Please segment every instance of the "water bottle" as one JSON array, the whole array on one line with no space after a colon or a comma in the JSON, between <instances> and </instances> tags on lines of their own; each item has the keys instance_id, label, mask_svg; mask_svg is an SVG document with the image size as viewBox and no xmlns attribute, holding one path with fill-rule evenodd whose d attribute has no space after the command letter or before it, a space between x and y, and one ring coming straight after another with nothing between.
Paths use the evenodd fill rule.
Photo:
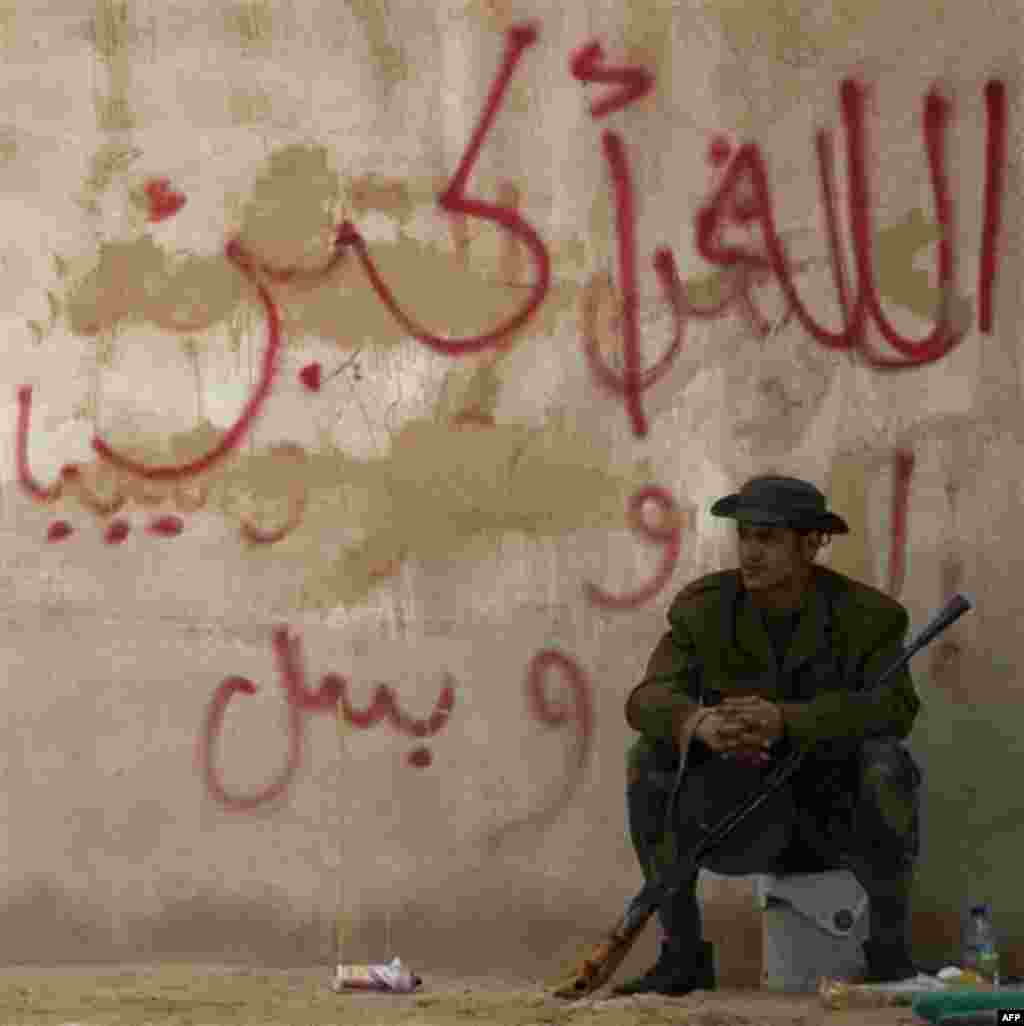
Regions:
<instances>
[{"instance_id":1,"label":"water bottle","mask_svg":"<svg viewBox=\"0 0 1024 1026\"><path fill-rule=\"evenodd\" d=\"M999 954L998 943L992 920L990 904L970 905L966 924L964 928L962 957L963 967L974 971L997 986L999 985Z\"/></svg>"}]
</instances>

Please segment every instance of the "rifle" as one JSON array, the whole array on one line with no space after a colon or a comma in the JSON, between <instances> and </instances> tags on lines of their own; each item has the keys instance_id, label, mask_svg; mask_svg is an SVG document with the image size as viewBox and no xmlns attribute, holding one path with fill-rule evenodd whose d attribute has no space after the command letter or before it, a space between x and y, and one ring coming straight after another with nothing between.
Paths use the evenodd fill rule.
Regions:
<instances>
[{"instance_id":1,"label":"rifle","mask_svg":"<svg viewBox=\"0 0 1024 1026\"><path fill-rule=\"evenodd\" d=\"M604 985L623 962L652 915L700 866L701 862L746 820L793 777L810 750L802 747L788 754L763 782L758 790L707 831L691 850L665 873L664 877L650 880L630 902L624 914L601 942L594 947L576 972L553 991L554 996L570 1000L583 998ZM973 606L973 601L958 592L905 647L903 653L861 693L876 692L893 676L905 667L912 657ZM684 752L675 788L669 804L669 815L672 815L686 763Z\"/></svg>"}]
</instances>

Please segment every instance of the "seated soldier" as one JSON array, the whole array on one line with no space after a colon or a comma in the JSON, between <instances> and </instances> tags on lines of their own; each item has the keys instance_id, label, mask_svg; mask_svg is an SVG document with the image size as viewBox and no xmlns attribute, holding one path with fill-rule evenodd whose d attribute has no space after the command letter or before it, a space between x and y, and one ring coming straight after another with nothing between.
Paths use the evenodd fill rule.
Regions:
<instances>
[{"instance_id":1,"label":"seated soldier","mask_svg":"<svg viewBox=\"0 0 1024 1026\"><path fill-rule=\"evenodd\" d=\"M774 760L801 747L809 753L791 783L704 860L701 867L731 875L849 869L869 896L869 940L863 945L869 982L888 982L915 976L907 941L909 892L917 854L920 772L900 739L908 736L921 704L905 667L872 696L857 694L902 654L909 618L904 606L881 592L813 562L826 535L849 532L847 523L826 509L825 496L813 485L793 478L766 476L752 479L738 492L714 503L711 513L736 519L741 569L707 575L694 581L676 597L667 615L671 628L655 649L642 681L627 698L626 721L642 735L628 754L627 810L631 838L647 880L692 845L728 811L737 775L757 784ZM679 995L716 986L711 946L703 941L695 874L658 911L663 936L659 961L646 975L615 988L617 994L652 992ZM666 817L683 753L686 767L670 819Z\"/></svg>"}]
</instances>

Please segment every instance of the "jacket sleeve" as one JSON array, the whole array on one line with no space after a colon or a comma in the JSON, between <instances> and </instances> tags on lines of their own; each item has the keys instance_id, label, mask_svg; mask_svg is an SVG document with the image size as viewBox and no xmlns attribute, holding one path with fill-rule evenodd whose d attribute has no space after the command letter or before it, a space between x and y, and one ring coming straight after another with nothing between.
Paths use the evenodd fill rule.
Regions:
<instances>
[{"instance_id":1,"label":"jacket sleeve","mask_svg":"<svg viewBox=\"0 0 1024 1026\"><path fill-rule=\"evenodd\" d=\"M699 707L693 696L696 690L695 673L697 665L696 648L684 626L677 623L664 635L651 656L642 681L633 689L626 702L625 713L627 721L632 728L655 740L673 740L676 723L687 718Z\"/></svg>"},{"instance_id":2,"label":"jacket sleeve","mask_svg":"<svg viewBox=\"0 0 1024 1026\"><path fill-rule=\"evenodd\" d=\"M846 689L829 691L803 703L780 703L787 732L800 746L809 746L824 741L856 741L873 736L895 736L902 739L909 735L921 704L906 665L879 690L869 695ZM887 624L861 660L853 687L859 688L876 680L883 670L902 655L909 622L907 611L901 607L887 619Z\"/></svg>"}]
</instances>

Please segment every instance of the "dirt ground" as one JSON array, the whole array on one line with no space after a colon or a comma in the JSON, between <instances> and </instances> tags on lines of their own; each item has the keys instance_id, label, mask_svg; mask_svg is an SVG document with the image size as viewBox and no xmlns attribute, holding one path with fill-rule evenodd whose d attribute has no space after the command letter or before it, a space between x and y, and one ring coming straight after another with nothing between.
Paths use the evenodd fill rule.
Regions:
<instances>
[{"instance_id":1,"label":"dirt ground","mask_svg":"<svg viewBox=\"0 0 1024 1026\"><path fill-rule=\"evenodd\" d=\"M708 1026L903 1026L919 1022L908 1007L876 1011L825 1011L816 996L784 996L750 990L701 991L682 998L645 997L609 999L603 990L594 999L568 1004L547 995L545 980L440 976L416 967L425 984L411 995L333 993L328 986L332 973L326 967L297 971L164 963L156 965L67 968L0 968L0 1022L7 1026L247 1026L462 1026L477 1020L504 1026L657 1026L661 1024Z\"/></svg>"}]
</instances>

